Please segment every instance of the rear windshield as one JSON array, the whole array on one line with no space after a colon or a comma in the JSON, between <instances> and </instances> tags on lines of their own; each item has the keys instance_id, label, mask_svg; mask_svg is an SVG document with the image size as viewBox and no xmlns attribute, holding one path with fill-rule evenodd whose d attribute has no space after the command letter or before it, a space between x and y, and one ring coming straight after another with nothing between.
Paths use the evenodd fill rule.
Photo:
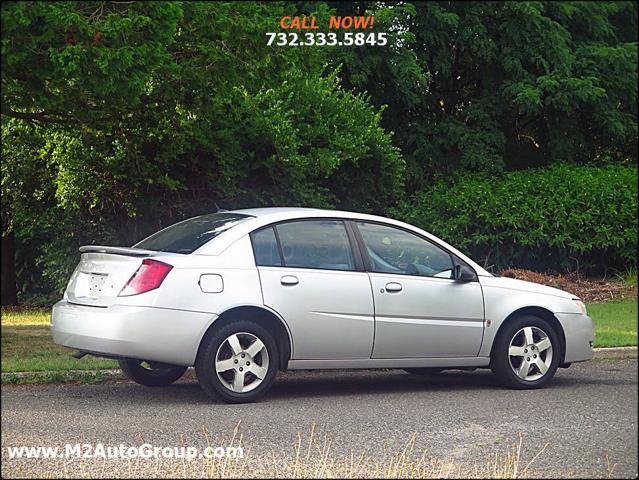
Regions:
<instances>
[{"instance_id":1,"label":"rear windshield","mask_svg":"<svg viewBox=\"0 0 639 480\"><path fill-rule=\"evenodd\" d=\"M176 253L189 254L220 234L251 217L247 215L232 213L215 213L195 217L172 225L150 236L134 245L135 248Z\"/></svg>"}]
</instances>

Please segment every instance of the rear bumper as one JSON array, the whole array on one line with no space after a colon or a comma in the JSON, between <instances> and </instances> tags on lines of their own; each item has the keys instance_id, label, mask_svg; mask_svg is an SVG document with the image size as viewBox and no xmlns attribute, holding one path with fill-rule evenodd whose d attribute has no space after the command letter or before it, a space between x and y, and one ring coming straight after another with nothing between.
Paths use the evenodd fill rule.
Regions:
<instances>
[{"instance_id":1,"label":"rear bumper","mask_svg":"<svg viewBox=\"0 0 639 480\"><path fill-rule=\"evenodd\" d=\"M106 308L76 305L63 300L53 306L51 329L54 342L67 347L112 356L128 357L187 366L194 364L200 341L209 325L217 318L216 314L156 308L116 305Z\"/></svg>"},{"instance_id":2,"label":"rear bumper","mask_svg":"<svg viewBox=\"0 0 639 480\"><path fill-rule=\"evenodd\" d=\"M595 337L594 322L589 316L580 314L555 314L561 324L565 335L566 343L566 349L563 363L570 363L588 360L593 358L594 354L594 341Z\"/></svg>"}]
</instances>

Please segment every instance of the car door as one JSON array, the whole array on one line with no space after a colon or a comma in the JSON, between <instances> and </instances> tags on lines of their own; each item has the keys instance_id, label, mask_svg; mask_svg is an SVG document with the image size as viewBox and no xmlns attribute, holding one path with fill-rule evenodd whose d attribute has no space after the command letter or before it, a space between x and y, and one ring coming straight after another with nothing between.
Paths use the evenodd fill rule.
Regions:
<instances>
[{"instance_id":1,"label":"car door","mask_svg":"<svg viewBox=\"0 0 639 480\"><path fill-rule=\"evenodd\" d=\"M307 219L278 223L252 233L253 248L261 282L264 304L281 315L289 327L293 344L292 359L351 359L370 358L373 344L374 328L373 298L369 279L358 252L353 248L355 241L353 232L348 230L344 221L335 219Z\"/></svg>"},{"instance_id":2,"label":"car door","mask_svg":"<svg viewBox=\"0 0 639 480\"><path fill-rule=\"evenodd\" d=\"M359 221L356 225L363 247L363 251L373 289L376 325L373 358L461 357L478 355L483 335L484 311L481 286L478 281L460 282L453 279L454 267L458 262L451 254L428 240L406 230L383 224Z\"/></svg>"}]
</instances>

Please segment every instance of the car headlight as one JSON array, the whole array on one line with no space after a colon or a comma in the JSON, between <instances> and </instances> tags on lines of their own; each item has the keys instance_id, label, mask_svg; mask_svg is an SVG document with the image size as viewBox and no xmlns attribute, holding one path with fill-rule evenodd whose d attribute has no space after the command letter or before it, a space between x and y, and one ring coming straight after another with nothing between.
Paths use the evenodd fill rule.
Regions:
<instances>
[{"instance_id":1,"label":"car headlight","mask_svg":"<svg viewBox=\"0 0 639 480\"><path fill-rule=\"evenodd\" d=\"M586 306L580 299L574 298L573 301L575 304L579 309L583 315L587 315L587 310Z\"/></svg>"}]
</instances>

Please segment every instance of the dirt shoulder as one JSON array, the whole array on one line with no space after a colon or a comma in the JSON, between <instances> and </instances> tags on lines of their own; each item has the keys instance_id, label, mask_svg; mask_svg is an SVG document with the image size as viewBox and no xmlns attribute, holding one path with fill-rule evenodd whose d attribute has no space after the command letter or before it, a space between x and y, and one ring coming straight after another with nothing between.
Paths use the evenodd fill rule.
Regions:
<instances>
[{"instance_id":1,"label":"dirt shoulder","mask_svg":"<svg viewBox=\"0 0 639 480\"><path fill-rule=\"evenodd\" d=\"M518 269L507 269L498 274L505 277L534 282L567 291L576 295L586 303L604 302L637 296L637 283L632 284L613 278L586 278L576 274L565 274L565 275L541 273L528 270Z\"/></svg>"}]
</instances>

